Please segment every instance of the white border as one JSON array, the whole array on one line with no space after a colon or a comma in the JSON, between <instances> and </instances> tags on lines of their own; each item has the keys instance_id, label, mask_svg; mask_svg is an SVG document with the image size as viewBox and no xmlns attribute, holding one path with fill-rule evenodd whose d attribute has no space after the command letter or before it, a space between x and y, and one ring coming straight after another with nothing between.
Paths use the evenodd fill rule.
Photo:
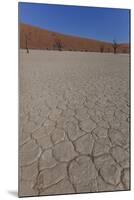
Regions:
<instances>
[{"instance_id":1,"label":"white border","mask_svg":"<svg viewBox=\"0 0 134 200\"><path fill-rule=\"evenodd\" d=\"M128 0L126 1L118 0L114 1L116 0L111 1L113 0L89 0L91 1L87 0L73 0L69 1L65 0L28 0L30 1L24 0L25 1L21 0L20 0L20 2L29 2L42 3L46 2L44 3L56 4L71 5L89 6L105 7L120 8L131 8L132 6L132 1Z\"/></svg>"},{"instance_id":2,"label":"white border","mask_svg":"<svg viewBox=\"0 0 134 200\"><path fill-rule=\"evenodd\" d=\"M16 196L18 180L18 173L17 175L18 167L18 143L18 80L18 33L17 29L18 25L18 15L17 0L2 0L0 6L0 200L12 200L17 198ZM134 30L134 13L133 0L89 0L49 0L25 0L22 2L34 2L59 4L70 5L78 5L102 7L130 8L132 13L131 26L131 30ZM56 196L44 197L40 197L40 199L45 199L49 200L54 199L62 199L66 200L70 198L70 199L75 200L89 200L87 199L104 200L121 199L123 200L130 199L130 200L134 198L134 175L133 171L134 167L133 160L134 150L133 146L134 136L132 135L131 145L132 165L132 187L131 185L132 191L122 192L95 193L91 194L72 195ZM131 104L132 112L134 109L134 105L133 103L134 97L133 93L134 89L134 71L133 69L134 65L134 61L133 56L131 61L132 89L132 100ZM131 51L131 55L134 55L134 37L132 37L131 40L132 47ZM133 116L133 111L132 113L132 118L131 133L134 133ZM37 197L29 198L30 199L37 200Z\"/></svg>"}]
</instances>

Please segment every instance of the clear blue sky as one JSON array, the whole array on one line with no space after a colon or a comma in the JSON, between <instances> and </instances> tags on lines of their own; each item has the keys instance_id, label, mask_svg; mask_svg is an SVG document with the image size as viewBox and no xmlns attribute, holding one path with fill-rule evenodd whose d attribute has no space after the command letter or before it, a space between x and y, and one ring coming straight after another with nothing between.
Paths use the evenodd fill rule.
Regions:
<instances>
[{"instance_id":1,"label":"clear blue sky","mask_svg":"<svg viewBox=\"0 0 134 200\"><path fill-rule=\"evenodd\" d=\"M96 8L88 7L69 6L55 5L42 4L32 3L19 3L19 22L20 22L32 25L53 31L62 33L72 35L88 38L112 42L114 38L118 43L129 43L129 10L121 9Z\"/></svg>"}]
</instances>

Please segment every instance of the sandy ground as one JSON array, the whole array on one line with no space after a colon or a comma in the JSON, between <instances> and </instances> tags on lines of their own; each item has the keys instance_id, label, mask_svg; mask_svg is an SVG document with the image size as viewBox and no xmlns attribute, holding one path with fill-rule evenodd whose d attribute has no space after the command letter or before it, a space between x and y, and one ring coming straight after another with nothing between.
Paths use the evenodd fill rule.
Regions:
<instances>
[{"instance_id":1,"label":"sandy ground","mask_svg":"<svg viewBox=\"0 0 134 200\"><path fill-rule=\"evenodd\" d=\"M47 195L54 194L77 193L102 191L125 190L129 190L129 108L129 56L124 54L116 55L113 54L99 53L67 52L31 50L28 55L25 50L20 50L19 82L20 100L20 109L19 120L20 118L19 133L19 179L19 196Z\"/></svg>"}]
</instances>

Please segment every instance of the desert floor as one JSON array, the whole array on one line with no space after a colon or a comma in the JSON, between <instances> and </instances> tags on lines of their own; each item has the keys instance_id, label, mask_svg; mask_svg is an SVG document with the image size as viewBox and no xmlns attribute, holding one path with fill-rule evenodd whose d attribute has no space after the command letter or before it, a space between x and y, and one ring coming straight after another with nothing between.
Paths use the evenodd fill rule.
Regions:
<instances>
[{"instance_id":1,"label":"desert floor","mask_svg":"<svg viewBox=\"0 0 134 200\"><path fill-rule=\"evenodd\" d=\"M19 196L25 196L44 195L55 194L76 193L119 190L128 190L130 186L129 173L129 79L129 56L124 54L93 53L32 50L27 54L25 50L20 50L19 81L20 110L19 121Z\"/></svg>"}]
</instances>

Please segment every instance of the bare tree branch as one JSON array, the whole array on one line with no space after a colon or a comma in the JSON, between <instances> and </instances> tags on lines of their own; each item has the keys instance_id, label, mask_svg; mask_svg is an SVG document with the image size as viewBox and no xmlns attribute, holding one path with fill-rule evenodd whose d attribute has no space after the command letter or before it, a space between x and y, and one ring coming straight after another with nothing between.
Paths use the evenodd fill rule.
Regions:
<instances>
[{"instance_id":1,"label":"bare tree branch","mask_svg":"<svg viewBox=\"0 0 134 200\"><path fill-rule=\"evenodd\" d=\"M116 41L117 40L113 40L113 42L112 46L114 50L114 54L118 53L117 52L117 49L119 46Z\"/></svg>"},{"instance_id":2,"label":"bare tree branch","mask_svg":"<svg viewBox=\"0 0 134 200\"><path fill-rule=\"evenodd\" d=\"M61 51L63 47L63 46L60 40L56 40L54 46L55 47L59 50Z\"/></svg>"}]
</instances>

